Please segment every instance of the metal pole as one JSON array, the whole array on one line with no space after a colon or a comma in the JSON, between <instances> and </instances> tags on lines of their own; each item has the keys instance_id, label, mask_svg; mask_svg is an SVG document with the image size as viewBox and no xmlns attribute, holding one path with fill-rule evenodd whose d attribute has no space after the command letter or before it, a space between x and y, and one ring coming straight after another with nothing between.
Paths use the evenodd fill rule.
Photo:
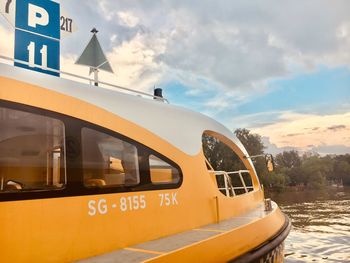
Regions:
<instances>
[{"instance_id":1,"label":"metal pole","mask_svg":"<svg viewBox=\"0 0 350 263\"><path fill-rule=\"evenodd\" d=\"M228 180L225 174L223 174L224 179L224 183L226 192L226 196L230 197L228 196L230 196L229 191L228 184Z\"/></svg>"},{"instance_id":2,"label":"metal pole","mask_svg":"<svg viewBox=\"0 0 350 263\"><path fill-rule=\"evenodd\" d=\"M253 159L259 157L263 157L266 155L264 154L259 154L261 155L247 156L246 155L242 157L245 159Z\"/></svg>"},{"instance_id":3,"label":"metal pole","mask_svg":"<svg viewBox=\"0 0 350 263\"><path fill-rule=\"evenodd\" d=\"M248 193L248 190L246 186L245 182L241 173L241 171L238 171L239 176L242 184L246 193Z\"/></svg>"},{"instance_id":4,"label":"metal pole","mask_svg":"<svg viewBox=\"0 0 350 263\"><path fill-rule=\"evenodd\" d=\"M94 85L97 86L98 86L98 69L94 69L93 72L94 70Z\"/></svg>"}]
</instances>

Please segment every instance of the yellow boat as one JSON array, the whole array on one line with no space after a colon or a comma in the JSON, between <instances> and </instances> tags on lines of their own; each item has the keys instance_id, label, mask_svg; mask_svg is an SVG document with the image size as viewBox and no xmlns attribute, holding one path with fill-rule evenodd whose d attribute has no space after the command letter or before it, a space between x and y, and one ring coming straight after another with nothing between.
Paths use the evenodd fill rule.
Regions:
<instances>
[{"instance_id":1,"label":"yellow boat","mask_svg":"<svg viewBox=\"0 0 350 263\"><path fill-rule=\"evenodd\" d=\"M274 202L270 203L264 199L264 194L252 162L240 141L225 127L209 117L169 104L162 98L153 96L149 99L127 92L98 87L38 73L0 63L0 262L198 262L283 262L284 241L290 230L290 222ZM209 136L223 143L239 157L245 168L237 171L215 171L205 156L202 141L204 136Z\"/></svg>"}]
</instances>

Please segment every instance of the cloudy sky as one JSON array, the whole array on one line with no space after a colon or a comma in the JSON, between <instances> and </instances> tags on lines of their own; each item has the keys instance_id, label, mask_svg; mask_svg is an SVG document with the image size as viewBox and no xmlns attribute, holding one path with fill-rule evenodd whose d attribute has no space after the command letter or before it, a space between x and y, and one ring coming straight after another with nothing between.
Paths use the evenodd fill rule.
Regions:
<instances>
[{"instance_id":1,"label":"cloudy sky","mask_svg":"<svg viewBox=\"0 0 350 263\"><path fill-rule=\"evenodd\" d=\"M317 0L302 1L252 0L217 0L141 0L95 0L77 1L61 0L61 7L73 20L78 31L61 39L61 58L62 70L77 72L85 76L89 70L73 64L90 38L90 30L95 26L99 31L98 36L115 71L115 75L103 73L103 79L121 85L144 91L151 91L155 85L164 89L164 94L171 102L206 114L225 124L230 129L247 128L263 136L265 143L273 153L285 149L313 150L322 153L350 153L350 1L344 0L327 1ZM13 57L13 36L11 27L1 16L0 21L0 52Z\"/></svg>"}]
</instances>

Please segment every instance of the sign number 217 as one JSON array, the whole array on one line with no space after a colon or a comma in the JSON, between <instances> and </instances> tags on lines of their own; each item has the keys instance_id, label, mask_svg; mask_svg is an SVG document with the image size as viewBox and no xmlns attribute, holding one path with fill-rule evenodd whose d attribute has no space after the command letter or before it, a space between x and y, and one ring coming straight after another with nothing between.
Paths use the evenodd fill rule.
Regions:
<instances>
[{"instance_id":1,"label":"sign number 217","mask_svg":"<svg viewBox=\"0 0 350 263\"><path fill-rule=\"evenodd\" d=\"M61 25L60 23L60 28L62 31L66 31L67 32L72 33L72 31L73 19L62 16L60 18Z\"/></svg>"}]
</instances>

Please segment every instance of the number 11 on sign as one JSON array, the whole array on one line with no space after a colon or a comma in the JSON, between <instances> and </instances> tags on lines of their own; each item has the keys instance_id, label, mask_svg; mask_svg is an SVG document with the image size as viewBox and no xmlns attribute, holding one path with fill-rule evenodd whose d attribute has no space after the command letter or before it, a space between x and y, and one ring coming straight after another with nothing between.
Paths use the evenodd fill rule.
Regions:
<instances>
[{"instance_id":1,"label":"number 11 on sign","mask_svg":"<svg viewBox=\"0 0 350 263\"><path fill-rule=\"evenodd\" d=\"M29 64L30 67L34 68L35 66L35 51L36 49L35 44L36 43L31 41L27 48L28 52ZM43 69L47 69L47 45L43 45L40 51L41 55L41 61L42 61L41 65Z\"/></svg>"}]
</instances>

